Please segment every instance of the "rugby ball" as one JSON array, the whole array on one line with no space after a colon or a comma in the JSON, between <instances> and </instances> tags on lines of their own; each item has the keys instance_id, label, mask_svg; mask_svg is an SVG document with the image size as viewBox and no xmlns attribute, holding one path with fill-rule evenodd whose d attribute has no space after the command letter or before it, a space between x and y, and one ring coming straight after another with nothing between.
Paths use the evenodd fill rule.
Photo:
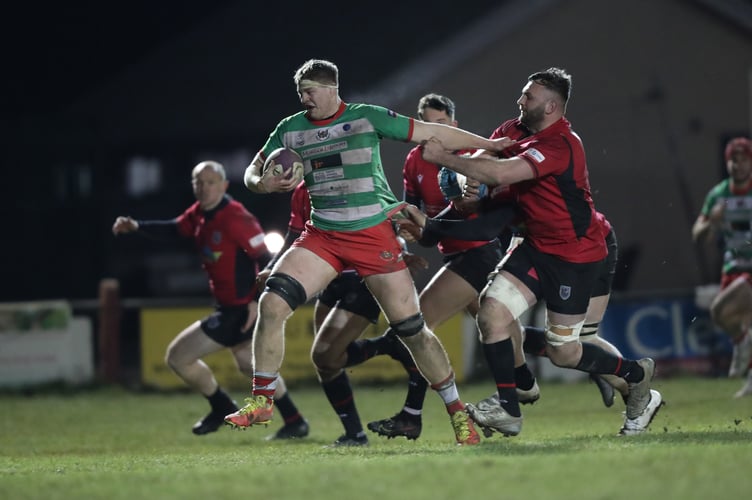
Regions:
<instances>
[{"instance_id":1,"label":"rugby ball","mask_svg":"<svg viewBox=\"0 0 752 500\"><path fill-rule=\"evenodd\" d=\"M282 176L286 179L302 180L304 171L303 161L299 154L293 150L288 148L279 148L271 152L264 164L264 175L270 175L276 177Z\"/></svg>"}]
</instances>

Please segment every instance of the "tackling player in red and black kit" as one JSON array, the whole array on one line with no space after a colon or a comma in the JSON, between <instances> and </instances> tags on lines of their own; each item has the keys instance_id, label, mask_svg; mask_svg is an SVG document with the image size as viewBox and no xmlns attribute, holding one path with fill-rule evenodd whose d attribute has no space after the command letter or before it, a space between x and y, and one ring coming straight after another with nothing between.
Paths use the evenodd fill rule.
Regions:
<instances>
[{"instance_id":1,"label":"tackling player in red and black kit","mask_svg":"<svg viewBox=\"0 0 752 500\"><path fill-rule=\"evenodd\" d=\"M629 385L625 422L620 431L623 435L639 434L646 429L662 403L661 394L649 387L654 371L654 361L648 357L638 361L622 359L594 345L581 343L579 338L594 285L607 254L603 226L599 224L590 191L584 147L564 116L571 89L571 76L557 67L530 75L518 101L520 116L502 124L492 136L517 140L502 152L503 158L461 158L445 150L439 141L433 139L424 144L424 157L490 186L509 186L515 202L522 212L527 238L484 290L478 320L485 356L497 387L497 395L467 408L474 420L486 430L514 436L521 431L522 417L516 392L514 372L513 330L521 330L518 317L539 300L545 300L547 309L545 333L548 357L557 365L600 374L613 374L625 379Z\"/></svg>"},{"instance_id":2,"label":"tackling player in red and black kit","mask_svg":"<svg viewBox=\"0 0 752 500\"><path fill-rule=\"evenodd\" d=\"M137 220L123 216L117 217L112 228L114 235L146 230L154 234L191 239L202 259L202 266L208 275L211 292L216 302L216 309L214 313L190 325L176 336L167 348L166 361L170 368L190 386L205 396L211 407L210 413L194 425L193 432L200 436L217 430L227 413L238 410L235 402L222 390L210 369L200 358L227 347L231 350L239 370L250 378L253 374L252 357L252 327L257 315L257 291L255 285L256 273L272 258L264 242L265 234L258 221L243 205L226 195L228 183L223 165L213 161L203 161L192 169L192 186L197 201L176 218L165 220ZM287 422L304 421L282 384L275 395L276 402ZM309 432L306 425L304 431L293 437L301 437Z\"/></svg>"}]
</instances>

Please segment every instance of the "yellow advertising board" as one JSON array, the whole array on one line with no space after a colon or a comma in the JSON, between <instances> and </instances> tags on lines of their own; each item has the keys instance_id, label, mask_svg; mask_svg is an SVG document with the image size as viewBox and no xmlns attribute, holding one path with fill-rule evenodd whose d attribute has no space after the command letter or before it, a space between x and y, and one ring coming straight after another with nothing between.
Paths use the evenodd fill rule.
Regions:
<instances>
[{"instance_id":1,"label":"yellow advertising board","mask_svg":"<svg viewBox=\"0 0 752 500\"><path fill-rule=\"evenodd\" d=\"M164 358L167 347L173 338L187 326L211 313L214 309L203 307L145 308L140 312L141 352L141 373L142 383L150 387L168 389L185 387L185 383L174 374L165 363ZM310 351L313 339L313 305L305 305L296 310L287 322L286 331L285 358L281 373L287 382L305 381L316 382L316 376L310 357ZM377 356L361 365L346 369L352 380L369 381L406 381L406 375L401 365L388 356ZM462 315L458 314L435 331L449 353L457 378L461 383L464 372L463 341L463 326ZM238 371L229 350L225 349L202 358L213 371L219 383L224 387L232 389L246 389L250 387L250 381ZM362 337L374 337L382 334L388 328L382 314L377 325L368 328Z\"/></svg>"}]
</instances>

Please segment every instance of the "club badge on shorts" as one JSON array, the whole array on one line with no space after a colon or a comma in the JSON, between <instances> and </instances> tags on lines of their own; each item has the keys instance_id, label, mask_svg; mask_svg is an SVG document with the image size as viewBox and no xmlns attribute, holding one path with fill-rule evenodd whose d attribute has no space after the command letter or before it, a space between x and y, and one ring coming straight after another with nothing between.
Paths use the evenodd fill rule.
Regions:
<instances>
[{"instance_id":1,"label":"club badge on shorts","mask_svg":"<svg viewBox=\"0 0 752 500\"><path fill-rule=\"evenodd\" d=\"M563 285L561 285L559 289L559 295L562 300L567 300L570 298L571 294L571 286Z\"/></svg>"}]
</instances>

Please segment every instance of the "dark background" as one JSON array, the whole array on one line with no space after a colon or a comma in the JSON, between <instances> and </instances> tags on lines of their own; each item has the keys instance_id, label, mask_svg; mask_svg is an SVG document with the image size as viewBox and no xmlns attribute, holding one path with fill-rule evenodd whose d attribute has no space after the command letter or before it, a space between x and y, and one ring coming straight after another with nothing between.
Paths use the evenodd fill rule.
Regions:
<instances>
[{"instance_id":1,"label":"dark background","mask_svg":"<svg viewBox=\"0 0 752 500\"><path fill-rule=\"evenodd\" d=\"M95 297L101 278L116 277L126 297L206 296L206 280L190 247L148 240L138 236L113 238L110 229L115 216L128 214L140 218L172 218L193 202L189 179L191 166L206 158L223 161L233 180L230 192L258 216L266 230L284 233L289 215L287 195L252 195L239 182L242 170L279 119L300 109L291 76L297 67L310 57L333 59L341 69L343 99L368 94L396 72L503 6L539 5L541 19L546 12L567 12L567 2L492 0L363 3L339 1L315 4L310 2L179 1L135 2L16 2L4 8L2 38L4 71L0 84L0 135L3 139L1 194L7 203L2 250L3 271L0 302L55 298L86 299ZM694 20L698 12L708 17L707 27L693 39L718 28L750 38L750 21L709 4L742 4L748 14L751 1L672 0L679 8L665 10L684 17L657 18L648 1L617 4L597 21L590 19L595 1L577 1L578 21L559 28L565 33L588 30L594 22L612 23L614 36L621 32L623 47L602 59L614 66L592 64L593 55L600 55L597 41L579 41L591 51L560 59L578 75L575 122L597 147L589 149L592 175L610 218L616 219L622 245L623 270L635 269L629 251L642 248L641 235L656 249L657 235L645 235L644 224L619 197L644 175L611 166L613 159L627 155L610 152L628 146L636 159L645 138L629 143L623 135L594 137L596 132L612 130L596 119L610 107L602 80L625 64L619 54L639 59L642 72L620 76L628 92L639 92L654 69L666 66L669 43L630 51L642 31ZM474 75L457 75L447 92L462 97L461 125L482 134L492 131L473 126L475 114L464 110L488 107L514 113L512 96L518 91L519 74L542 68L548 52L564 45L563 38L546 38L534 17L508 33L518 50L510 54L498 46L490 62L504 79L504 92L485 89L472 96ZM677 135L679 151L689 151L692 144L720 129L723 137L713 138L711 156L712 179L702 179L696 193L703 193L723 172L718 150L730 127L707 120L707 132L693 119ZM676 108L689 109L695 101L716 102L718 106L741 106L724 94L722 74L699 75L706 80L721 81L712 95L690 95L688 101L678 100L693 81L675 70L667 79ZM144 166L143 175L158 172L153 188L134 195L128 186L133 182L133 163ZM621 26L619 10L636 6L644 9L645 26ZM680 206L669 191L666 200L649 194L643 202L667 213L663 205ZM643 255L641 265L655 267L675 256L661 247L658 258ZM642 113L637 130L663 126L651 113ZM490 82L489 59L477 62L478 78ZM697 282L680 264L665 276L690 275L683 283ZM663 179L670 168L658 163L649 176ZM653 148L638 157L652 161L661 161ZM526 47L544 46L534 61ZM414 115L413 103L399 112ZM392 189L400 197L402 188L392 181ZM441 55L433 54L435 64L441 64ZM735 122L729 130L744 130ZM690 183L700 178L691 172Z\"/></svg>"},{"instance_id":2,"label":"dark background","mask_svg":"<svg viewBox=\"0 0 752 500\"><path fill-rule=\"evenodd\" d=\"M178 111L159 109L169 97L151 95L139 87L112 92L120 109L128 109L130 101L149 112L140 116L113 114L105 124L86 111L107 99L117 80L149 81L149 60L189 40L204 39L208 42L223 35L222 15L244 2L235 1L136 2L13 3L4 22L5 74L2 80L2 135L7 143L3 163L5 200L9 200L2 257L5 269L0 294L2 302L52 298L82 299L96 297L98 280L109 275L119 278L125 296L205 295L207 286L190 247L132 237L113 238L109 230L116 215L127 214L140 218L172 218L193 202L189 180L191 166L208 155L221 160L241 154L250 159L279 119L300 109L290 76L307 57L326 57L338 63L348 90L363 91L429 46L435 40L500 2L475 0L471 8L457 9L450 1L389 3L361 7L350 1L313 4L309 2L255 3L242 31L229 40L242 40L244 47L233 46L233 52L213 49L209 54L195 53L188 79L215 77L197 94L195 81L169 89ZM250 193L235 181L229 191L261 219L264 228L284 233L289 216L288 195L257 196ZM162 182L158 190L136 198L128 196L123 188L127 174L124 165L135 157L160 160ZM246 122L243 128L221 126L239 117L207 113L207 99L230 99L238 90L244 95L243 108L235 110ZM180 127L180 123L205 119L206 128ZM169 124L153 133L144 130L157 123ZM192 116L192 106L206 117ZM248 54L248 59L234 57L238 52ZM401 185L392 187L401 197Z\"/></svg>"}]
</instances>

